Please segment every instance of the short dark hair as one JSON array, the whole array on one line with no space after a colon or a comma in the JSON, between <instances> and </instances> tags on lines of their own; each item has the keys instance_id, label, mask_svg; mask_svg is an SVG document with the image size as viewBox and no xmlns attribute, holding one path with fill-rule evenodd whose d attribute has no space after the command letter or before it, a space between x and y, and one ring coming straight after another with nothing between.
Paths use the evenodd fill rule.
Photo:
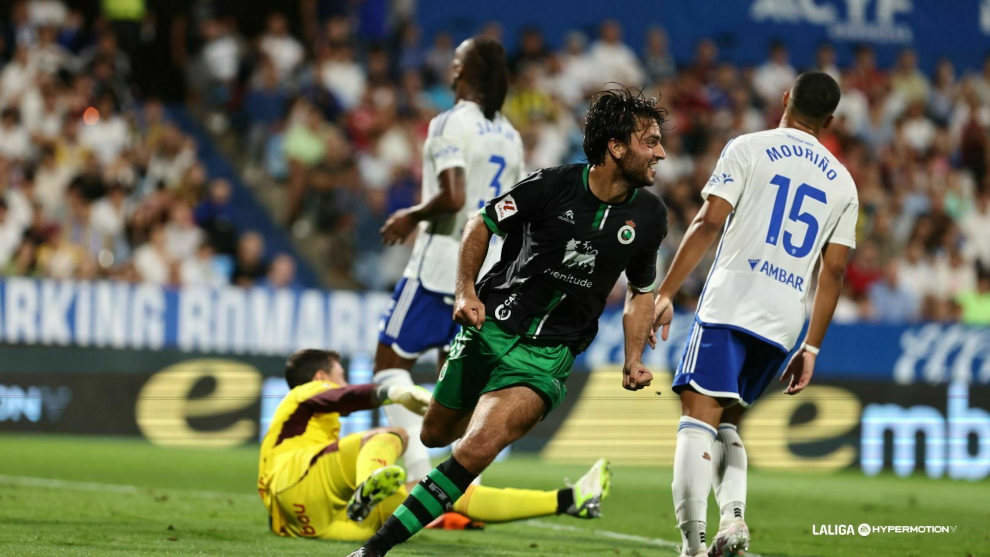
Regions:
<instances>
[{"instance_id":1,"label":"short dark hair","mask_svg":"<svg viewBox=\"0 0 990 557\"><path fill-rule=\"evenodd\" d=\"M472 38L473 46L465 56L461 76L476 94L480 95L483 114L487 119L492 120L503 105L508 90L508 71L504 47L499 42L489 37L478 36Z\"/></svg>"},{"instance_id":2,"label":"short dark hair","mask_svg":"<svg viewBox=\"0 0 990 557\"><path fill-rule=\"evenodd\" d=\"M834 78L823 72L817 71L813 71L800 74L795 82L791 91L791 105L795 111L808 118L821 122L833 113L837 106L841 95L839 87Z\"/></svg>"},{"instance_id":3,"label":"short dark hair","mask_svg":"<svg viewBox=\"0 0 990 557\"><path fill-rule=\"evenodd\" d=\"M290 356L286 363L284 372L286 381L291 389L313 380L314 375L321 369L329 372L333 362L340 362L341 358L339 352L317 349L302 349Z\"/></svg>"},{"instance_id":4,"label":"short dark hair","mask_svg":"<svg viewBox=\"0 0 990 557\"><path fill-rule=\"evenodd\" d=\"M593 165L599 165L604 163L609 140L613 138L628 144L633 133L637 131L640 119L655 120L662 128L666 118L666 110L658 106L656 98L646 98L642 91L620 87L601 91L595 95L586 117L583 148L589 163Z\"/></svg>"}]
</instances>

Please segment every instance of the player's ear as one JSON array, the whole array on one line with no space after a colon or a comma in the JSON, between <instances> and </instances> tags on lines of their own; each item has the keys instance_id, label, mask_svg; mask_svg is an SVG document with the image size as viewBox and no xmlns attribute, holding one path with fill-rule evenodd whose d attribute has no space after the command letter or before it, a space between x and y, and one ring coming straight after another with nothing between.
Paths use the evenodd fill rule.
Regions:
<instances>
[{"instance_id":1,"label":"player's ear","mask_svg":"<svg viewBox=\"0 0 990 557\"><path fill-rule=\"evenodd\" d=\"M624 155L627 148L625 143L615 138L610 138L607 147L609 151L613 158L618 159L622 159Z\"/></svg>"},{"instance_id":2,"label":"player's ear","mask_svg":"<svg viewBox=\"0 0 990 557\"><path fill-rule=\"evenodd\" d=\"M782 106L787 107L790 96L790 89L788 89L784 91L782 98Z\"/></svg>"},{"instance_id":3,"label":"player's ear","mask_svg":"<svg viewBox=\"0 0 990 557\"><path fill-rule=\"evenodd\" d=\"M828 128L832 123L834 120L834 116L832 115L828 115L823 122L822 127L823 130Z\"/></svg>"}]
</instances>

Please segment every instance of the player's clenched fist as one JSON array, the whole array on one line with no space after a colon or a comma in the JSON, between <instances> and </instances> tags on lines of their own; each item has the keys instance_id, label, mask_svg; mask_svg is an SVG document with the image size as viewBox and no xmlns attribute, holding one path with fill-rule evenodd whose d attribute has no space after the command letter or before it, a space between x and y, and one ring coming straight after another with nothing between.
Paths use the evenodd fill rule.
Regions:
<instances>
[{"instance_id":1,"label":"player's clenched fist","mask_svg":"<svg viewBox=\"0 0 990 557\"><path fill-rule=\"evenodd\" d=\"M456 297L453 318L456 322L464 326L471 326L480 329L485 321L485 306L475 294L461 294Z\"/></svg>"},{"instance_id":2,"label":"player's clenched fist","mask_svg":"<svg viewBox=\"0 0 990 557\"><path fill-rule=\"evenodd\" d=\"M653 377L652 373L640 362L626 364L623 368L623 388L634 391L641 389L650 385L652 381Z\"/></svg>"}]
</instances>

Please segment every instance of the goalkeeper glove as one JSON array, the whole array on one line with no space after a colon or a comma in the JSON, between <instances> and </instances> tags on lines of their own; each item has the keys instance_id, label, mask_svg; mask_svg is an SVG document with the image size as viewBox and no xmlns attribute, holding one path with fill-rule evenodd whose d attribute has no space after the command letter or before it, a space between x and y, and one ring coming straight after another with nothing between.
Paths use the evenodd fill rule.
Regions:
<instances>
[{"instance_id":1,"label":"goalkeeper glove","mask_svg":"<svg viewBox=\"0 0 990 557\"><path fill-rule=\"evenodd\" d=\"M425 389L416 385L404 384L395 384L391 385L382 385L376 390L381 405L390 404L400 404L412 412L421 415L425 414L431 398L431 394Z\"/></svg>"}]
</instances>

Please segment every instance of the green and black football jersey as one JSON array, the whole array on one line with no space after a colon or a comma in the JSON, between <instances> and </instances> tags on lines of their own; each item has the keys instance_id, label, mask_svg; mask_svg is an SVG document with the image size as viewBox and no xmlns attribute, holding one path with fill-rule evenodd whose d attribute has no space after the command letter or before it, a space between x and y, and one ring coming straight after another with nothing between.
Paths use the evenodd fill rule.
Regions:
<instances>
[{"instance_id":1,"label":"green and black football jersey","mask_svg":"<svg viewBox=\"0 0 990 557\"><path fill-rule=\"evenodd\" d=\"M611 204L599 200L588 187L589 165L577 164L544 169L530 175L507 193L490 200L481 213L491 232L505 237L499 262L478 281L478 296L485 305L487 316L509 332L521 335L528 342L567 345L577 352L583 351L597 333L598 321L608 296L623 270L631 287L646 292L656 286L658 248L667 231L666 207L650 192L637 189L623 203Z\"/></svg>"}]
</instances>

